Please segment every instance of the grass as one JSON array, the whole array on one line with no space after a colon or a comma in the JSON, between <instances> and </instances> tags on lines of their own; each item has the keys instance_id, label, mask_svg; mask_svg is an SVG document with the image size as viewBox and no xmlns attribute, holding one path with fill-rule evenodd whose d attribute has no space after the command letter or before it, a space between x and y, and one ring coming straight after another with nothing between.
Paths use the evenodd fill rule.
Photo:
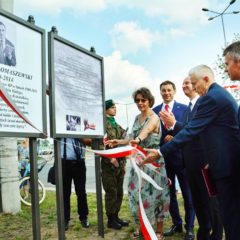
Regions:
<instances>
[{"instance_id":1,"label":"grass","mask_svg":"<svg viewBox=\"0 0 240 240\"><path fill-rule=\"evenodd\" d=\"M25 240L32 239L31 214L31 208L24 205L22 205L22 211L16 215L8 214L0 214L0 240ZM99 240L103 238L98 237L97 219L96 194L88 194L88 201L90 213L89 212L90 229L84 229L82 228L78 219L76 198L75 194L72 194L72 208L70 225L69 229L66 233L66 239L69 240L79 239L90 240ZM58 239L57 229L57 225L55 192L47 192L47 197L40 207L41 221L41 239L46 240L53 240ZM124 199L120 214L121 218L130 220L130 225L119 231L119 230L106 229L106 217L104 214L105 234L105 239L110 240L130 240L130 235L133 231L135 227L131 217L131 213L128 207L128 203L127 196L124 196ZM184 234L179 234L175 236L167 238L167 240L178 240L183 239ZM183 204L181 195L179 195L179 201L182 217L183 215ZM171 224L171 219L169 218L164 225L167 229Z\"/></svg>"}]
</instances>

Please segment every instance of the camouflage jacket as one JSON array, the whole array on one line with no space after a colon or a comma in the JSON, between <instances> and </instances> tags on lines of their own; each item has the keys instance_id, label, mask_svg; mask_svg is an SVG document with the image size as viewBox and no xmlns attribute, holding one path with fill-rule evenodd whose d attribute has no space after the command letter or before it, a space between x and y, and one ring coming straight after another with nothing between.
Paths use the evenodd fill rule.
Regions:
<instances>
[{"instance_id":1,"label":"camouflage jacket","mask_svg":"<svg viewBox=\"0 0 240 240\"><path fill-rule=\"evenodd\" d=\"M107 138L108 140L119 139L124 139L126 134L126 130L122 128L119 124L116 124L116 126L112 126L112 125L106 118L106 128ZM119 158L118 161L120 163L120 167L122 164L121 164L122 162L125 166L126 161L125 158ZM111 160L104 157L103 156L103 160L105 160L105 162L111 162L109 161ZM108 147L105 148L108 149Z\"/></svg>"}]
</instances>

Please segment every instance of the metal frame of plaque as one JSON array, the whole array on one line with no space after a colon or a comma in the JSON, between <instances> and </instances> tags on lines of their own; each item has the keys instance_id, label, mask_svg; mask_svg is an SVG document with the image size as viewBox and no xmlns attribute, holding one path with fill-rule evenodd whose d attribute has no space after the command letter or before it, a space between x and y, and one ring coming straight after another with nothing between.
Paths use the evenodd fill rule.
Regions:
<instances>
[{"instance_id":1,"label":"metal frame of plaque","mask_svg":"<svg viewBox=\"0 0 240 240\"><path fill-rule=\"evenodd\" d=\"M104 120L105 122L104 113L105 110L104 105L104 87L103 58L100 56L77 45L57 35L57 32L51 31L48 36L49 58L49 80L50 102L50 133L53 138L71 137L76 138L87 138L98 139L103 137L105 129L104 128ZM79 120L81 124L78 131L76 127L72 130L67 129L68 120L70 122L72 115L75 119L73 121ZM88 111L88 117L93 119L93 124L91 124L91 120L89 120L88 127L90 126L90 130L85 132L83 129L86 121L85 117L81 117ZM87 76L92 74L94 81L87 82L80 76L83 75ZM58 43L58 52L63 51L56 61L55 56L55 48ZM80 58L87 60L90 64L80 63ZM93 115L96 113L91 109L96 102L96 109L97 115ZM77 105L74 110L75 99L81 106ZM66 109L71 106L69 116ZM101 129L99 131L95 131L94 127L99 128ZM72 61L72 65L68 62L69 58ZM89 69L93 69L93 72L87 72ZM82 72L79 72L78 68L82 68ZM84 91L86 91L87 96L84 96ZM95 89L90 87L96 87L96 91L94 92ZM58 76L56 76L56 71L58 71ZM76 80L78 85L74 85ZM65 99L60 98L65 95ZM90 75L88 79L92 80ZM55 86L57 82L59 86ZM69 94L71 90L73 93ZM74 60L79 61L79 62L75 62ZM87 106L91 103L90 107Z\"/></svg>"},{"instance_id":2,"label":"metal frame of plaque","mask_svg":"<svg viewBox=\"0 0 240 240\"><path fill-rule=\"evenodd\" d=\"M33 113L29 110L29 115L33 117L29 119L25 116L34 127L34 122L31 121L34 116L34 119L41 119L42 122L37 124L43 126L38 126L38 130L32 131L14 131L15 126L11 131L10 127L3 131L3 127L1 124L0 133L0 137L39 137L39 138L43 137L45 138L47 134L46 101L46 57L45 34L45 30L41 28L36 26L30 21L26 21L20 18L1 9L0 12L0 16L4 18L9 23L16 28L20 26L26 28L27 34L33 32L32 37L29 41L29 43L25 43L30 38L26 37L19 42L19 39L16 40L18 50L30 52L33 60L26 62L28 63L33 61L37 65L31 66L28 65L28 70L34 67L38 67L38 61L41 65L41 68L36 68L41 74L41 82L36 86L41 86L42 90L37 96L37 98L41 97L40 101L36 100L36 96L34 97L32 93L28 96L33 97L29 99L32 103L39 102L38 107L34 107L34 111L37 111ZM35 37L36 33L40 35L40 49L41 59L34 61L37 57L31 49L32 44L31 39L36 39ZM7 71L11 71L12 76L25 76L27 82L30 78L27 79L27 74L19 71L10 65L6 64ZM15 119L21 119L22 123L25 121L18 116L14 116ZM7 94L10 95L11 87L7 86L8 90ZM38 111L37 109L42 109L42 114L37 115ZM20 108L20 105L16 104L15 105L15 101L11 100L14 105ZM24 114L24 107L23 105L20 112ZM7 110L12 114L14 113L12 109ZM25 62L20 64L16 65L17 66L26 64ZM24 46L18 45L24 43ZM34 92L34 89L29 89L33 92ZM1 84L4 82L0 80ZM22 98L27 97L23 95ZM6 63L2 63L3 65ZM4 87L5 89L6 83ZM36 85L36 83L33 84Z\"/></svg>"},{"instance_id":3,"label":"metal frame of plaque","mask_svg":"<svg viewBox=\"0 0 240 240\"><path fill-rule=\"evenodd\" d=\"M58 226L58 239L65 240L64 223L63 198L62 173L62 166L60 146L60 138L91 138L93 141L91 146L95 149L99 149L99 144L105 132L105 118L104 89L103 58L94 53L94 47L89 51L57 35L57 29L52 26L52 31L48 33L48 42L49 82L50 108L50 136L58 140L54 142L55 158L55 168L57 204ZM100 157L95 155L95 166L96 182L97 198L98 220L98 232L100 236L104 237L104 232L102 198L101 173L100 168ZM68 120L72 118L73 128L68 129ZM75 102L70 102L75 100Z\"/></svg>"}]
</instances>

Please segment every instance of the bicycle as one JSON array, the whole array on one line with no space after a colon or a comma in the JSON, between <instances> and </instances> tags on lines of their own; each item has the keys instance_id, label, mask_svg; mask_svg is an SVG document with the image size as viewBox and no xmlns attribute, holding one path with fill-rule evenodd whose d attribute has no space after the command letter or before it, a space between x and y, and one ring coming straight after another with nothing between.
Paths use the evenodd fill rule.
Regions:
<instances>
[{"instance_id":1,"label":"bicycle","mask_svg":"<svg viewBox=\"0 0 240 240\"><path fill-rule=\"evenodd\" d=\"M30 163L27 163L25 168L23 172L21 169L21 173L22 177L20 177L19 185L20 197L21 202L28 206L31 206L31 193L30 180L31 182L30 175ZM46 190L44 185L38 178L38 188L39 200L39 204L41 204L44 200L46 196ZM46 164L48 162L45 160L41 162L41 160L38 160L38 172L40 172Z\"/></svg>"}]
</instances>

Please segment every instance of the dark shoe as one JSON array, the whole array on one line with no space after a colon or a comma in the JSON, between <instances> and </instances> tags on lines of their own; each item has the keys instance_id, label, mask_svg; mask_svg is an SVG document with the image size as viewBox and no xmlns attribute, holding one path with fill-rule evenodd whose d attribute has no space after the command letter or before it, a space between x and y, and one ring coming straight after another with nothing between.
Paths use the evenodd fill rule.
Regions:
<instances>
[{"instance_id":1,"label":"dark shoe","mask_svg":"<svg viewBox=\"0 0 240 240\"><path fill-rule=\"evenodd\" d=\"M85 228L89 228L89 223L88 219L82 219L84 220L80 220L81 224L82 227Z\"/></svg>"},{"instance_id":2,"label":"dark shoe","mask_svg":"<svg viewBox=\"0 0 240 240\"><path fill-rule=\"evenodd\" d=\"M164 236L171 236L175 234L176 233L182 233L183 232L182 225L177 225L179 226L173 225L172 225L169 230L168 229L165 233L164 231Z\"/></svg>"},{"instance_id":3,"label":"dark shoe","mask_svg":"<svg viewBox=\"0 0 240 240\"><path fill-rule=\"evenodd\" d=\"M129 222L124 220L117 217L116 218L117 223L118 223L123 227L125 227L129 225Z\"/></svg>"},{"instance_id":4,"label":"dark shoe","mask_svg":"<svg viewBox=\"0 0 240 240\"><path fill-rule=\"evenodd\" d=\"M65 221L64 223L65 231L67 231L69 227L69 221Z\"/></svg>"},{"instance_id":5,"label":"dark shoe","mask_svg":"<svg viewBox=\"0 0 240 240\"><path fill-rule=\"evenodd\" d=\"M184 240L194 240L194 234L193 230L187 230L187 232L186 232Z\"/></svg>"},{"instance_id":6,"label":"dark shoe","mask_svg":"<svg viewBox=\"0 0 240 240\"><path fill-rule=\"evenodd\" d=\"M137 231L138 232L134 232L131 237L132 240L144 240L144 237L142 233L140 233Z\"/></svg>"},{"instance_id":7,"label":"dark shoe","mask_svg":"<svg viewBox=\"0 0 240 240\"><path fill-rule=\"evenodd\" d=\"M108 217L108 221L107 226L108 228L112 228L118 230L120 230L122 227L122 225L118 223L115 217Z\"/></svg>"}]
</instances>

